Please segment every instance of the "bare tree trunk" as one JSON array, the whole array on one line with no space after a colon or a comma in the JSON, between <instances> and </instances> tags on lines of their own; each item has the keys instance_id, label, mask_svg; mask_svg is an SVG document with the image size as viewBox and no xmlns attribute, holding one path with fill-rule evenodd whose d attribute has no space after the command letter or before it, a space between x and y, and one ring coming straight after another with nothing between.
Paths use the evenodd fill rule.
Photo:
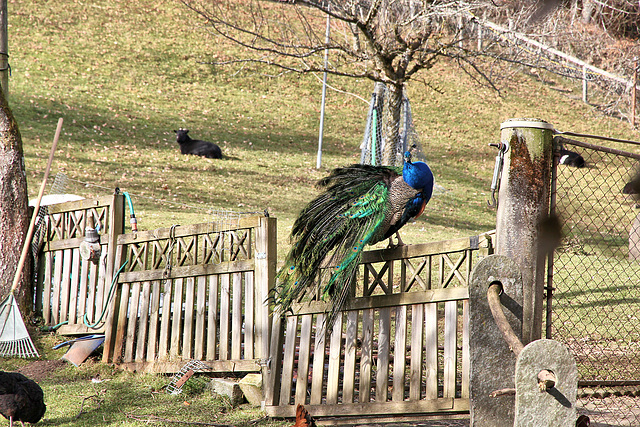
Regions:
<instances>
[{"instance_id":1,"label":"bare tree trunk","mask_svg":"<svg viewBox=\"0 0 640 427\"><path fill-rule=\"evenodd\" d=\"M384 123L383 134L385 139L385 143L383 155L383 165L394 166L398 165L398 153L402 149L398 146L401 142L400 135L401 111L402 107L403 87L402 83L397 85L387 85L387 104L384 109L384 114L383 125Z\"/></svg>"},{"instance_id":2,"label":"bare tree trunk","mask_svg":"<svg viewBox=\"0 0 640 427\"><path fill-rule=\"evenodd\" d=\"M2 91L0 89L0 296L3 298L8 295L13 282L29 222L27 185L21 137L17 124ZM30 302L32 293L29 285L30 279L30 263L26 262L22 278L14 294L20 305L22 314L30 313L32 309Z\"/></svg>"}]
</instances>

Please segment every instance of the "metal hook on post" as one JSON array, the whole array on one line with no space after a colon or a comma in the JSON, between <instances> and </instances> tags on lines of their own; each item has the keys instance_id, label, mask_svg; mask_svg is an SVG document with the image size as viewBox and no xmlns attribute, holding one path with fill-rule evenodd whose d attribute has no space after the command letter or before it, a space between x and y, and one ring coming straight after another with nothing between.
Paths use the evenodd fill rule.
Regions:
<instances>
[{"instance_id":1,"label":"metal hook on post","mask_svg":"<svg viewBox=\"0 0 640 427\"><path fill-rule=\"evenodd\" d=\"M508 143L504 142L497 143L491 143L488 145L498 148L499 152L495 159L494 171L493 176L491 187L491 201L487 201L488 207L497 207L497 200L495 194L498 189L501 174L504 161L504 154L508 151L509 147Z\"/></svg>"}]
</instances>

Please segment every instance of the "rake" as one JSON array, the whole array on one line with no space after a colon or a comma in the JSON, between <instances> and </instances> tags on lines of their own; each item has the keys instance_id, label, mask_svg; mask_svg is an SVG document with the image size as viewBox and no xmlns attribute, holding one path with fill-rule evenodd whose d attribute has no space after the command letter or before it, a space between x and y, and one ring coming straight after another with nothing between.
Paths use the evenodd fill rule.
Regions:
<instances>
[{"instance_id":1,"label":"rake","mask_svg":"<svg viewBox=\"0 0 640 427\"><path fill-rule=\"evenodd\" d=\"M13 356L26 357L40 357L30 337L20 313L19 308L14 293L19 283L21 275L30 247L30 242L34 234L35 224L56 148L61 131L63 120L61 117L58 122L54 139L44 176L24 243L12 286L9 294L0 304L0 356L8 357Z\"/></svg>"}]
</instances>

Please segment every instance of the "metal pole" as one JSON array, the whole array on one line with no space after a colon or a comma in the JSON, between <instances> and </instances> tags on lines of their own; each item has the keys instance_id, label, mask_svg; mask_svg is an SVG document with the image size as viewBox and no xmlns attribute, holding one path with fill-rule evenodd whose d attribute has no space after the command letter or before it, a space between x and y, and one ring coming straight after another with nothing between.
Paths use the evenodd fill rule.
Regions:
<instances>
[{"instance_id":1,"label":"metal pole","mask_svg":"<svg viewBox=\"0 0 640 427\"><path fill-rule=\"evenodd\" d=\"M638 60L636 57L634 60L634 68L632 88L631 123L632 127L636 128L636 121L635 121L637 101L637 92L636 88L638 83Z\"/></svg>"},{"instance_id":2,"label":"metal pole","mask_svg":"<svg viewBox=\"0 0 640 427\"><path fill-rule=\"evenodd\" d=\"M318 169L321 167L322 155L323 133L324 125L325 108L326 94L327 78L328 58L328 48L325 48L324 59L323 87L322 90L321 111L319 133L318 151L317 158L316 168ZM330 18L327 14L326 26L325 41L327 47L329 45L330 27Z\"/></svg>"},{"instance_id":3,"label":"metal pole","mask_svg":"<svg viewBox=\"0 0 640 427\"><path fill-rule=\"evenodd\" d=\"M588 85L587 87L588 81L588 77L587 70L586 66L583 66L583 71L582 92L582 98L583 102L588 104Z\"/></svg>"}]
</instances>

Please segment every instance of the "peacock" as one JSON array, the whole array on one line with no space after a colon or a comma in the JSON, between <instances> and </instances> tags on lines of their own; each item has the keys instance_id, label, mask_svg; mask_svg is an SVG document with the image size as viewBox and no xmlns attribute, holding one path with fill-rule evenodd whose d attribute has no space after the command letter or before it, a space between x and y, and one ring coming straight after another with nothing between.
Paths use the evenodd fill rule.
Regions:
<instances>
[{"instance_id":1,"label":"peacock","mask_svg":"<svg viewBox=\"0 0 640 427\"><path fill-rule=\"evenodd\" d=\"M319 291L322 300L331 302L325 324L332 326L341 310L347 306L354 285L355 275L365 246L375 244L388 238L391 246L393 234L397 235L398 245L402 245L398 230L410 220L421 215L432 194L434 180L432 172L427 164L419 161L413 162L409 151L404 154L404 165L400 168L357 164L335 169L316 184L324 190L303 209L294 223L291 234L292 247L286 258L285 263L276 276L277 284L274 288L273 297L276 312L281 314L291 310L292 304L306 295L316 295L318 285L316 280L321 269L331 265L332 270L329 278Z\"/></svg>"}]
</instances>

